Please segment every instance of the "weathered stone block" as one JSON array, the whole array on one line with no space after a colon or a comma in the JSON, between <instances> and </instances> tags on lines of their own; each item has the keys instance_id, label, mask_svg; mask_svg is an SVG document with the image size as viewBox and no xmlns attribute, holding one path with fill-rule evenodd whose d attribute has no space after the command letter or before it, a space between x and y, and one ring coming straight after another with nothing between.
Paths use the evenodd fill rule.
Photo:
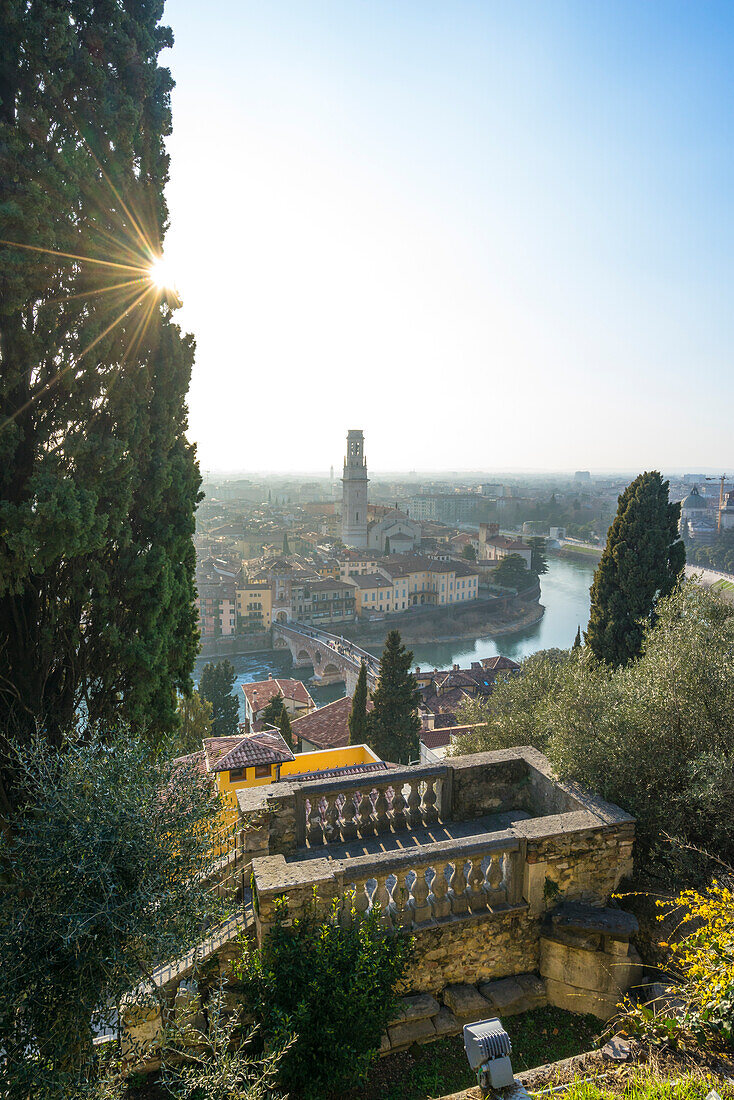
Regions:
<instances>
[{"instance_id":1,"label":"weathered stone block","mask_svg":"<svg viewBox=\"0 0 734 1100\"><path fill-rule=\"evenodd\" d=\"M605 995L618 995L642 979L642 966L636 951L632 948L627 956L611 955L601 951L581 950L541 936L540 945L540 971L542 976L571 986L589 990Z\"/></svg>"},{"instance_id":2,"label":"weathered stone block","mask_svg":"<svg viewBox=\"0 0 734 1100\"><path fill-rule=\"evenodd\" d=\"M408 1046L415 1042L427 1041L437 1035L431 1018L405 1021L388 1027L388 1034L392 1049Z\"/></svg>"},{"instance_id":3,"label":"weathered stone block","mask_svg":"<svg viewBox=\"0 0 734 1100\"><path fill-rule=\"evenodd\" d=\"M449 1008L455 1016L465 1022L491 1017L493 1013L492 1006L488 1000L480 994L474 986L466 984L449 985L443 992L444 1005Z\"/></svg>"},{"instance_id":4,"label":"weathered stone block","mask_svg":"<svg viewBox=\"0 0 734 1100\"><path fill-rule=\"evenodd\" d=\"M547 998L544 981L534 973L516 975L515 979L523 988L527 997L536 1002L532 1007L541 1007L547 1003Z\"/></svg>"},{"instance_id":5,"label":"weathered stone block","mask_svg":"<svg viewBox=\"0 0 734 1100\"><path fill-rule=\"evenodd\" d=\"M433 1019L434 1028L438 1036L451 1035L461 1033L463 1025L448 1008L442 1007Z\"/></svg>"},{"instance_id":6,"label":"weathered stone block","mask_svg":"<svg viewBox=\"0 0 734 1100\"><path fill-rule=\"evenodd\" d=\"M490 1002L498 1016L513 1015L539 1007L546 1003L545 987L542 981L534 975L523 975L516 978L511 978L480 984L479 989L480 993ZM527 979L521 982L520 978Z\"/></svg>"},{"instance_id":7,"label":"weathered stone block","mask_svg":"<svg viewBox=\"0 0 734 1100\"><path fill-rule=\"evenodd\" d=\"M403 1010L405 1020L409 1020L429 1018L435 1016L439 1011L441 1006L437 1000L429 994L417 994L407 996L401 999L401 1006Z\"/></svg>"},{"instance_id":8,"label":"weathered stone block","mask_svg":"<svg viewBox=\"0 0 734 1100\"><path fill-rule=\"evenodd\" d=\"M615 1012L619 996L604 995L587 989L583 989L550 979L546 979L546 988L549 1004L578 1014L591 1014L603 1020L609 1019Z\"/></svg>"}]
</instances>

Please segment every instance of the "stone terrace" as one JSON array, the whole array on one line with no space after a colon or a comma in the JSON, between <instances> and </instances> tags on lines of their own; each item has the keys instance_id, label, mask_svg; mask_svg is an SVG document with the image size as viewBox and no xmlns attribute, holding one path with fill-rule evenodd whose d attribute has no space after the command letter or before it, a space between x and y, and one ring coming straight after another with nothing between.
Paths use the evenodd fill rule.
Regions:
<instances>
[{"instance_id":1,"label":"stone terrace","mask_svg":"<svg viewBox=\"0 0 734 1100\"><path fill-rule=\"evenodd\" d=\"M438 993L451 983L487 981L535 971L540 968L540 928L546 912L564 901L579 901L603 908L622 878L631 872L634 822L630 815L573 785L555 780L547 760L532 747L448 759L440 765L396 769L368 776L281 783L237 792L244 827L245 860L252 859L258 939L272 926L275 898L287 894L290 916L297 916L312 899L314 887L325 904L347 894L358 913L378 905L386 926L411 928L416 938L416 956L408 985L414 993ZM344 905L342 919L350 920L350 905Z\"/></svg>"}]
</instances>

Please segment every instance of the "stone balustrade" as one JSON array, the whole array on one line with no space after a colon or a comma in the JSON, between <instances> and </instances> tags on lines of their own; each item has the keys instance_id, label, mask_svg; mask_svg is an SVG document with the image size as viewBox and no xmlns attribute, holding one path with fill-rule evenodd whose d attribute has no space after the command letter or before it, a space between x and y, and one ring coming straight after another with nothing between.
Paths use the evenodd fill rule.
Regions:
<instances>
[{"instance_id":1,"label":"stone balustrade","mask_svg":"<svg viewBox=\"0 0 734 1100\"><path fill-rule=\"evenodd\" d=\"M451 805L446 805L449 788L445 781L449 773L448 767L440 766L394 769L336 780L318 780L300 785L295 794L296 845L314 847L431 826L445 819Z\"/></svg>"},{"instance_id":2,"label":"stone balustrade","mask_svg":"<svg viewBox=\"0 0 734 1100\"><path fill-rule=\"evenodd\" d=\"M502 912L522 904L522 866L521 845L518 839L508 834L496 834L491 837L473 838L467 841L446 841L379 855L357 857L343 863L338 874L340 888L346 900L342 913L344 921L365 914L378 905L383 923L389 928L417 928L435 922L476 913Z\"/></svg>"},{"instance_id":3,"label":"stone balustrade","mask_svg":"<svg viewBox=\"0 0 734 1100\"><path fill-rule=\"evenodd\" d=\"M428 927L437 923L480 914L488 915L528 908L522 897L525 843L508 830L479 837L446 841L339 860L329 858L307 859L297 863L287 862L281 854L255 860L255 883L257 895L258 934L262 935L273 922L275 898L286 894L290 916L299 916L312 901L314 890L325 904L336 898L342 899L341 921L348 923L378 907L383 922L390 929Z\"/></svg>"}]
</instances>

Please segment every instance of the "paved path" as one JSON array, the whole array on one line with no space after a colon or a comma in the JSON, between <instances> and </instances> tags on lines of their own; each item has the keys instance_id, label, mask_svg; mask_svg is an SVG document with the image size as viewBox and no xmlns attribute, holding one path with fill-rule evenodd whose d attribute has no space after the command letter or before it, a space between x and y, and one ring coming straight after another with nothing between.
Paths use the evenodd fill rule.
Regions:
<instances>
[{"instance_id":1,"label":"paved path","mask_svg":"<svg viewBox=\"0 0 734 1100\"><path fill-rule=\"evenodd\" d=\"M289 863L311 858L332 858L341 860L364 855L374 855L383 852L397 851L448 840L456 840L476 837L510 828L515 822L528 819L530 815L524 811L519 810L500 814L489 815L469 821L438 823L434 826L396 833L387 833L364 839L359 838L342 844L316 845L312 848L301 848L286 858Z\"/></svg>"}]
</instances>

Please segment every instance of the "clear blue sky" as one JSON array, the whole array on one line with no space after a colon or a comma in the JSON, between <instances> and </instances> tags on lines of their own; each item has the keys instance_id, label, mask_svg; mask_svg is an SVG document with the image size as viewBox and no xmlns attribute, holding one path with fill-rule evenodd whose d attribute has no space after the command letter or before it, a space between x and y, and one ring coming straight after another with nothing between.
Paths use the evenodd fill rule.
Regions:
<instances>
[{"instance_id":1,"label":"clear blue sky","mask_svg":"<svg viewBox=\"0 0 734 1100\"><path fill-rule=\"evenodd\" d=\"M191 427L205 469L325 469L340 462L347 427L364 428L373 468L729 468L733 463L731 397L733 333L734 4L705 2L470 2L221 0L171 0L166 13L177 43L165 56L176 80L168 249L185 300L180 319L197 335L199 353L190 397Z\"/></svg>"}]
</instances>

